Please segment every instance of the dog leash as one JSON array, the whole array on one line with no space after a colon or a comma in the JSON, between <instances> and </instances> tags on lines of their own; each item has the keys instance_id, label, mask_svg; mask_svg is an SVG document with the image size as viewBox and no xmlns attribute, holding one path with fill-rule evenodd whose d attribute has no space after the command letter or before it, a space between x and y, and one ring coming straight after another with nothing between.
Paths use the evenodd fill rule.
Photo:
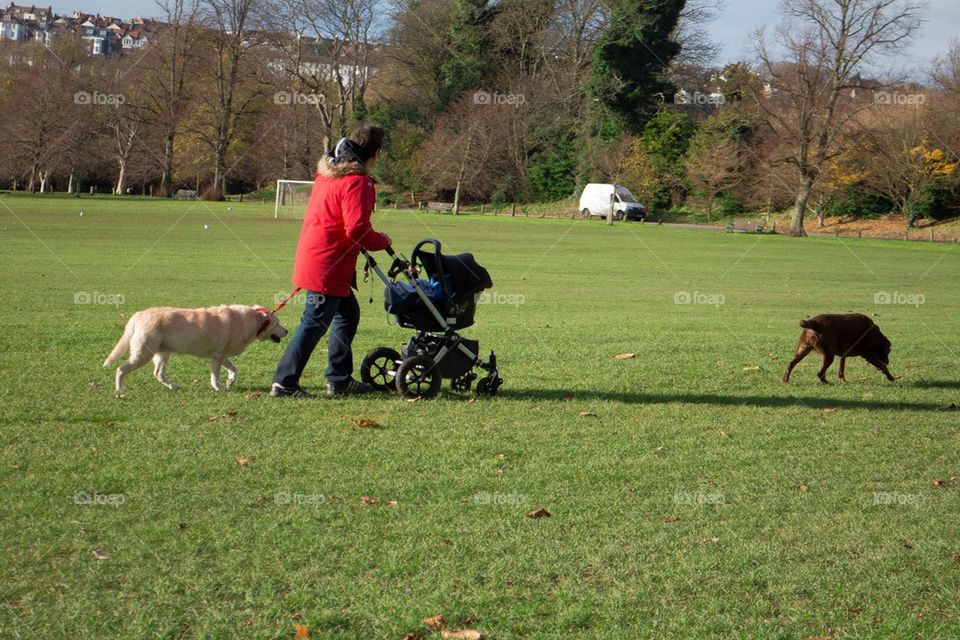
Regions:
<instances>
[{"instance_id":1,"label":"dog leash","mask_svg":"<svg viewBox=\"0 0 960 640\"><path fill-rule=\"evenodd\" d=\"M266 330L270 323L270 316L274 315L282 309L295 295L301 291L301 287L297 287L282 301L272 310L269 310L263 307L256 307L256 310L263 314L264 317L259 326L255 335L259 337L262 332Z\"/></svg>"},{"instance_id":2,"label":"dog leash","mask_svg":"<svg viewBox=\"0 0 960 640\"><path fill-rule=\"evenodd\" d=\"M301 291L301 287L297 287L281 302L269 313L275 314L281 310L294 296Z\"/></svg>"}]
</instances>

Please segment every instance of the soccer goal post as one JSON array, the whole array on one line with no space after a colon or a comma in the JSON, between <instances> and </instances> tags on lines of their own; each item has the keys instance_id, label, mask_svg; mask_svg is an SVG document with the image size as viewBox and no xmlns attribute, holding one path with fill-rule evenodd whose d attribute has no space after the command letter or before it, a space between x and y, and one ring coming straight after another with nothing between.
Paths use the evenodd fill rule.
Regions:
<instances>
[{"instance_id":1,"label":"soccer goal post","mask_svg":"<svg viewBox=\"0 0 960 640\"><path fill-rule=\"evenodd\" d=\"M277 180L275 204L275 213L274 218L279 219L282 210L289 215L297 215L302 214L304 208L308 202L312 188L313 181L291 180L282 180Z\"/></svg>"}]
</instances>

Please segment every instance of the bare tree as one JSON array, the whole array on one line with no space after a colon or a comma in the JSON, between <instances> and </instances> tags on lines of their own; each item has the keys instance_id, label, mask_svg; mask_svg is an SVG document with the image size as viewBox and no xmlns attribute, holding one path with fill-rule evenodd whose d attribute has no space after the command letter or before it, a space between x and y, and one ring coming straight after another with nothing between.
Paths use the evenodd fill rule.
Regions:
<instances>
[{"instance_id":1,"label":"bare tree","mask_svg":"<svg viewBox=\"0 0 960 640\"><path fill-rule=\"evenodd\" d=\"M252 60L259 35L256 31L254 21L259 0L203 0L206 20L214 31L206 40L210 43L212 57L210 61L212 89L207 96L213 134L209 139L212 145L214 162L213 182L207 198L223 198L226 192L226 182L228 170L227 159L231 146L235 141L242 120L249 114L260 95L257 78L259 61Z\"/></svg>"},{"instance_id":2,"label":"bare tree","mask_svg":"<svg viewBox=\"0 0 960 640\"><path fill-rule=\"evenodd\" d=\"M162 154L159 159L161 174L158 195L167 196L172 195L173 187L174 156L176 147L176 139L189 104L191 83L199 57L195 53L204 35L197 22L198 6L195 0L158 0L158 6L163 12L165 24L150 35L148 52L138 63L139 84L144 89L142 105L144 121L160 131L162 136Z\"/></svg>"},{"instance_id":3,"label":"bare tree","mask_svg":"<svg viewBox=\"0 0 960 640\"><path fill-rule=\"evenodd\" d=\"M921 24L922 4L908 0L784 0L782 7L784 20L777 30L778 41L786 52L786 60L782 62L769 50L763 32L759 34L757 51L763 70L769 81L770 96L756 96L769 127L791 142L792 148L788 161L796 167L799 177L790 234L804 236L804 218L810 197L825 162L838 152L838 144L847 126L867 105L856 107L842 103L842 99L852 87L851 78L875 56L889 54L901 49Z\"/></svg>"},{"instance_id":4,"label":"bare tree","mask_svg":"<svg viewBox=\"0 0 960 640\"><path fill-rule=\"evenodd\" d=\"M279 57L271 61L295 94L302 93L309 96L309 103L317 110L324 133L324 145L330 147L333 136L342 137L346 134L350 117L365 112L364 100L380 53L378 15L380 0L277 0L264 6L264 21L270 26L267 33L272 49Z\"/></svg>"},{"instance_id":5,"label":"bare tree","mask_svg":"<svg viewBox=\"0 0 960 640\"><path fill-rule=\"evenodd\" d=\"M502 144L503 122L511 106L476 104L470 96L465 96L451 105L447 113L439 119L432 134L421 146L418 165L424 184L438 191L452 194L458 206L462 196L473 198L487 198L510 166L507 148Z\"/></svg>"}]
</instances>

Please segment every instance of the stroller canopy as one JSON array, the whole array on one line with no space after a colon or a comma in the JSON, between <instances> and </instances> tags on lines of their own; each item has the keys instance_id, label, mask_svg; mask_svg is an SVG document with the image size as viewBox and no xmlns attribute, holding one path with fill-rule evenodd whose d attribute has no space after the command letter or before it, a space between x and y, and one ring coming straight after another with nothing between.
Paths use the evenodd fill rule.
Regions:
<instances>
[{"instance_id":1,"label":"stroller canopy","mask_svg":"<svg viewBox=\"0 0 960 640\"><path fill-rule=\"evenodd\" d=\"M442 282L446 281L443 276L448 276L453 290L451 294L454 299L461 299L493 286L489 272L477 262L471 253L466 253L448 256L442 254L439 241L435 240L422 240L414 249L412 256L412 261L420 261L424 266L429 276ZM433 244L433 252L423 250L426 244Z\"/></svg>"}]
</instances>

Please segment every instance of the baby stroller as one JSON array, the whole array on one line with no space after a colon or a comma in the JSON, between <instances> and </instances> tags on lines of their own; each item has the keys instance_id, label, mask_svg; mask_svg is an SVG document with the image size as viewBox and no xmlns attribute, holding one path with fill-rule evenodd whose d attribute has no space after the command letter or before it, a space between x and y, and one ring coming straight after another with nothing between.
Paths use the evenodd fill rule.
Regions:
<instances>
[{"instance_id":1,"label":"baby stroller","mask_svg":"<svg viewBox=\"0 0 960 640\"><path fill-rule=\"evenodd\" d=\"M443 379L451 380L451 390L459 392L468 391L479 375L472 370L477 366L487 374L477 382L476 392L481 395L494 395L502 384L493 351L486 362L479 358L479 342L461 337L456 331L472 326L480 292L493 286L489 274L469 253L452 256L442 255L440 241L429 239L417 243L408 261L388 247L386 252L394 260L386 275L366 251L365 281L371 268L384 283L385 309L396 318L399 326L416 330L416 334L403 345L400 352L388 347L379 347L368 353L361 364L361 380L380 390L395 390L403 397L432 398L438 394ZM418 278L421 268L429 279ZM401 273L405 276L406 282L396 280Z\"/></svg>"}]
</instances>

